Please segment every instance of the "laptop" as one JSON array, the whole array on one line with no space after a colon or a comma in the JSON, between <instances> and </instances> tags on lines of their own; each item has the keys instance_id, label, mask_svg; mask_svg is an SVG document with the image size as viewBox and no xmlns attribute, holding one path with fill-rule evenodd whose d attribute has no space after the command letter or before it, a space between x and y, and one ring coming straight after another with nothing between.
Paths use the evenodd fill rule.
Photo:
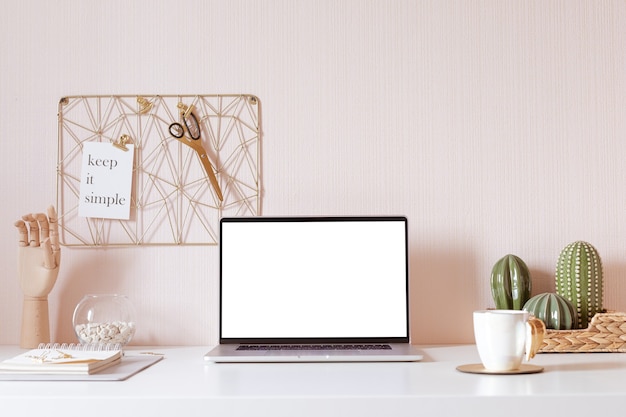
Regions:
<instances>
[{"instance_id":1,"label":"laptop","mask_svg":"<svg viewBox=\"0 0 626 417\"><path fill-rule=\"evenodd\" d=\"M215 362L419 361L423 356L409 341L408 248L407 218L399 216L260 217L225 217L220 220L220 304L219 345L205 354L205 360Z\"/></svg>"}]
</instances>

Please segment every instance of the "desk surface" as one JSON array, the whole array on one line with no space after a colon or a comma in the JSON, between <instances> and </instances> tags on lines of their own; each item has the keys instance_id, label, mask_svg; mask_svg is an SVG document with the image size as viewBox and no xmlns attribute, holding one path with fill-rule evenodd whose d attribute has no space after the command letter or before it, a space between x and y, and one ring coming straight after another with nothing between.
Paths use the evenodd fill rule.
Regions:
<instances>
[{"instance_id":1,"label":"desk surface","mask_svg":"<svg viewBox=\"0 0 626 417\"><path fill-rule=\"evenodd\" d=\"M531 363L545 367L544 372L538 374L501 376L466 374L455 370L458 365L480 362L474 345L440 347L423 347L424 361L412 363L370 363L212 364L204 362L203 355L209 347L156 347L149 350L165 353L165 359L125 381L119 382L50 382L0 381L0 409L5 410L19 410L20 416L84 416L139 415L162 416L238 415L309 416L406 416L459 416L463 415L500 416L559 415L590 415L600 409L605 413L621 410L626 402L626 354L539 354ZM19 348L12 346L0 346L0 361L22 352ZM145 350L133 346L130 350Z\"/></svg>"}]
</instances>

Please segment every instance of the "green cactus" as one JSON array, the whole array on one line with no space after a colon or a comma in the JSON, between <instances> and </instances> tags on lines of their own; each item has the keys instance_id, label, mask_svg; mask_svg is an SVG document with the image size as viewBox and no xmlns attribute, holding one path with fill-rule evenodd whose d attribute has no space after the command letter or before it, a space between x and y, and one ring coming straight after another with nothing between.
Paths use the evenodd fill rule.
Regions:
<instances>
[{"instance_id":1,"label":"green cactus","mask_svg":"<svg viewBox=\"0 0 626 417\"><path fill-rule=\"evenodd\" d=\"M531 291L531 280L528 268L522 259L514 255L508 254L496 262L492 269L491 278L491 286L492 296L495 302L497 309L506 309L521 310L530 297Z\"/></svg>"},{"instance_id":2,"label":"green cactus","mask_svg":"<svg viewBox=\"0 0 626 417\"><path fill-rule=\"evenodd\" d=\"M578 318L578 328L587 328L592 317L603 309L603 272L601 259L596 249L589 243L582 241L577 241L566 246L559 255L556 267L556 293L569 300L575 308Z\"/></svg>"},{"instance_id":3,"label":"green cactus","mask_svg":"<svg viewBox=\"0 0 626 417\"><path fill-rule=\"evenodd\" d=\"M548 329L563 330L568 330L577 328L577 316L576 311L570 301L563 297L555 293L544 293L532 297L524 306L523 309L529 312L539 319L542 320Z\"/></svg>"}]
</instances>

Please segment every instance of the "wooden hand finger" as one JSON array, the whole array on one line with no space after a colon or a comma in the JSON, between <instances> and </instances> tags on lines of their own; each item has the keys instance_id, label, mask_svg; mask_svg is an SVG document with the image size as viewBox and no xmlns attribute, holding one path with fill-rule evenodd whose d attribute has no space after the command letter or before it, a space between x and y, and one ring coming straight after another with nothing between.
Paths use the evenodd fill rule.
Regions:
<instances>
[{"instance_id":1,"label":"wooden hand finger","mask_svg":"<svg viewBox=\"0 0 626 417\"><path fill-rule=\"evenodd\" d=\"M52 269L56 268L57 264L53 252L52 246L49 238L47 238L42 241L41 246L43 250L43 257L44 267L47 269Z\"/></svg>"},{"instance_id":2,"label":"wooden hand finger","mask_svg":"<svg viewBox=\"0 0 626 417\"><path fill-rule=\"evenodd\" d=\"M48 215L50 230L50 239L52 250L55 255L58 255L60 251L59 237L58 226L58 220L57 213L54 206L50 206L47 211Z\"/></svg>"},{"instance_id":3,"label":"wooden hand finger","mask_svg":"<svg viewBox=\"0 0 626 417\"><path fill-rule=\"evenodd\" d=\"M25 224L23 220L19 220L14 223L14 225L18 228L19 238L19 245L20 247L24 247L28 246L28 231Z\"/></svg>"},{"instance_id":4,"label":"wooden hand finger","mask_svg":"<svg viewBox=\"0 0 626 417\"><path fill-rule=\"evenodd\" d=\"M39 229L38 222L32 214L28 214L21 217L24 221L29 223L29 228L30 236L29 245L35 247L40 246Z\"/></svg>"},{"instance_id":5,"label":"wooden hand finger","mask_svg":"<svg viewBox=\"0 0 626 417\"><path fill-rule=\"evenodd\" d=\"M40 238L42 242L49 237L49 228L48 217L43 213L38 213L34 215L34 216L37 221L39 225L40 231Z\"/></svg>"}]
</instances>

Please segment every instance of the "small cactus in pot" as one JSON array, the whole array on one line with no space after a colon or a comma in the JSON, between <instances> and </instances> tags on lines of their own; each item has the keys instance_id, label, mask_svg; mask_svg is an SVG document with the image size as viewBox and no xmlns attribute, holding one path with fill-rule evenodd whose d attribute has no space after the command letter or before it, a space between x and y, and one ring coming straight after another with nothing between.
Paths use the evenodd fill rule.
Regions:
<instances>
[{"instance_id":1,"label":"small cactus in pot","mask_svg":"<svg viewBox=\"0 0 626 417\"><path fill-rule=\"evenodd\" d=\"M496 305L496 309L505 309L522 310L525 303L529 300L531 293L531 278L528 268L522 259L512 254L508 254L496 262L492 269L491 278L491 286L492 296Z\"/></svg>"},{"instance_id":2,"label":"small cactus in pot","mask_svg":"<svg viewBox=\"0 0 626 417\"><path fill-rule=\"evenodd\" d=\"M569 300L575 309L578 317L578 328L586 328L594 315L603 310L603 271L601 259L596 249L589 243L582 241L576 241L566 246L560 253L556 267L556 293Z\"/></svg>"}]
</instances>

